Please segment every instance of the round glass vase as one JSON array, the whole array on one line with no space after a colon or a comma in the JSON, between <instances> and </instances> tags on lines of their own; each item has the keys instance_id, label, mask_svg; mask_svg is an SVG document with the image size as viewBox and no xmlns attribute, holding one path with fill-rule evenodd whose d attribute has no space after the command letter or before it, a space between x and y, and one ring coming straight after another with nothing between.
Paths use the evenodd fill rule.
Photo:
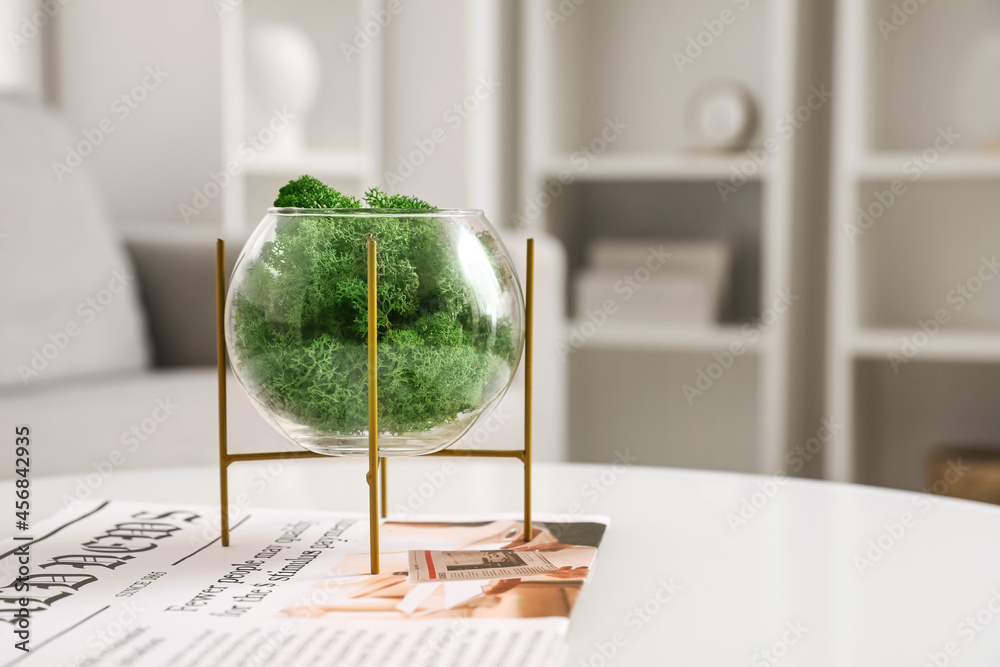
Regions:
<instances>
[{"instance_id":1,"label":"round glass vase","mask_svg":"<svg viewBox=\"0 0 1000 667\"><path fill-rule=\"evenodd\" d=\"M376 240L377 274L379 456L416 455L438 451L454 443L497 404L515 376L524 342L524 301L513 264L495 229L478 210L293 209L271 208L239 255L228 289L225 311L225 336L232 369L255 407L278 432L305 449L326 455L364 456L368 455L367 240Z\"/></svg>"}]
</instances>

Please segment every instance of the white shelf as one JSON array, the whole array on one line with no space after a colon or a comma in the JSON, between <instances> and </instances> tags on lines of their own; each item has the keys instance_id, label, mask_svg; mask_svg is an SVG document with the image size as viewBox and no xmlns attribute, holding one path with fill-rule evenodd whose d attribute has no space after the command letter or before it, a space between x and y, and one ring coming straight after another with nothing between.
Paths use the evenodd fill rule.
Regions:
<instances>
[{"instance_id":1,"label":"white shelf","mask_svg":"<svg viewBox=\"0 0 1000 667\"><path fill-rule=\"evenodd\" d=\"M674 181L706 181L722 180L727 182L734 173L740 173L740 166L748 161L754 165L753 174L746 177L749 182L760 181L767 171L767 161L760 167L743 153L727 154L671 153L673 154L627 155L604 154L589 162L584 168L579 160L575 162L570 155L558 156L548 161L543 167L543 177L551 179L558 178L561 173L569 171L575 181L589 182L598 181L634 181L651 180Z\"/></svg>"},{"instance_id":2,"label":"white shelf","mask_svg":"<svg viewBox=\"0 0 1000 667\"><path fill-rule=\"evenodd\" d=\"M793 173L798 137L788 138L773 155L755 146L766 158L759 165L748 151L718 152L687 150L686 103L709 80L723 78L742 81L760 105L760 142L771 136L781 116L801 104L797 74L799 26L808 24L803 0L770 0L736 11L731 0L581 4L572 17L554 31L547 18L558 3L553 0L522 0L523 39L520 200L539 212L528 221L560 236L568 246L571 272L584 255L586 241L601 236L636 237L655 234L696 237L719 232L739 247L732 308L741 315L762 310L779 290L800 285L805 272L796 261L801 237L792 233L799 204ZM767 474L783 469L786 449L808 437L802 391L792 390L798 342L790 337L800 310L772 322L767 332L751 342L740 324L705 327L610 321L590 334L580 351L601 350L607 354L570 356L570 404L570 424L586 424L599 404L609 422L623 427L620 437L635 441L660 428L688 434L651 453L651 460L716 467L720 460L740 460L741 468ZM739 21L708 55L680 74L669 59L670 48L658 49L654 57L639 44L683 44L704 17L735 10ZM679 390L701 367L717 362L703 358L729 349L735 342L745 345L744 362L703 404ZM573 151L600 136L608 119L619 118L630 127L604 153L585 161ZM582 429L572 441L580 451L604 453L609 446L600 429ZM566 193L551 186L568 178L582 186ZM640 421L626 418L639 405L653 410ZM740 194L732 201L719 184L734 185ZM719 420L718 414L741 415L741 419ZM636 360L635 351L650 352L647 359ZM739 441L739 456L731 449Z\"/></svg>"},{"instance_id":3,"label":"white shelf","mask_svg":"<svg viewBox=\"0 0 1000 667\"><path fill-rule=\"evenodd\" d=\"M300 154L287 154L262 155L256 160L247 164L247 173L255 175L280 176L299 176L306 173L324 177L358 179L368 167L368 161L359 153L344 151L310 151Z\"/></svg>"},{"instance_id":4,"label":"white shelf","mask_svg":"<svg viewBox=\"0 0 1000 667\"><path fill-rule=\"evenodd\" d=\"M917 350L909 360L909 363L925 361L942 361L1000 363L1000 332L940 331L935 335L924 341L925 335L916 336L916 340L924 345L915 345ZM868 329L858 333L851 346L855 357L870 359L881 359L889 361L889 354L903 356L904 339L913 341L917 330L889 329Z\"/></svg>"},{"instance_id":5,"label":"white shelf","mask_svg":"<svg viewBox=\"0 0 1000 667\"><path fill-rule=\"evenodd\" d=\"M920 173L919 180L963 180L1000 179L1000 154L990 153L952 153L940 154L933 163L923 161L920 151L907 152L902 151L872 153L861 159L857 172L861 178L872 180L888 180L901 178L908 182Z\"/></svg>"},{"instance_id":6,"label":"white shelf","mask_svg":"<svg viewBox=\"0 0 1000 667\"><path fill-rule=\"evenodd\" d=\"M958 90L966 51L991 24L996 3L976 0L957 9L951 3L921 5L920 17L885 39L873 22L893 12L892 0L843 0L836 5L831 187L830 196L826 378L828 382L825 415L844 424L824 447L825 478L837 481L875 483L906 478L905 488L918 489L925 482L921 465L912 465L926 445L961 435L965 424L978 423L978 409L969 401L954 402L942 411L941 395L962 396L984 373L976 364L1000 364L1000 332L971 328L977 321L989 322L997 311L987 291L960 311L950 310L950 323L931 337L916 327L916 321L954 303L942 302L951 287L976 276L978 259L998 237L989 215L997 201L995 182L1000 183L1000 154L972 150L974 137L962 126ZM875 230L860 238L843 233L845 228L859 221L859 209L868 211ZM945 152L937 132L953 123L962 135ZM907 189L886 203L883 183L899 179ZM899 380L890 365L890 354L909 359ZM941 378L973 384L943 388ZM911 428L930 413L929 428ZM901 434L893 445L893 431Z\"/></svg>"},{"instance_id":7,"label":"white shelf","mask_svg":"<svg viewBox=\"0 0 1000 667\"><path fill-rule=\"evenodd\" d=\"M684 324L609 321L589 337L580 349L602 349L705 353L727 351L735 343L741 343L746 354L759 351L764 335L755 337L743 332L740 325L703 326ZM578 319L571 322L571 327L578 332L590 330L589 320Z\"/></svg>"},{"instance_id":8,"label":"white shelf","mask_svg":"<svg viewBox=\"0 0 1000 667\"><path fill-rule=\"evenodd\" d=\"M384 72L382 61L383 39L374 39L356 58L345 59L340 47L341 39L349 39L351 27L382 10L385 0L349 0L335 3L295 2L257 2L233 3L232 11L220 23L222 122L224 133L221 150L223 164L240 154L240 147L248 133L257 131L265 120L256 116L247 85L246 34L261 24L289 24L302 29L313 42L321 62L322 84L315 111L300 127L307 149L289 155L265 150L248 161L223 194L223 230L235 236L246 233L248 224L273 200L275 190L282 184L304 174L310 174L343 190L359 195L361 183L375 185L382 181L381 157L382 153ZM331 30L341 37L331 38Z\"/></svg>"}]
</instances>

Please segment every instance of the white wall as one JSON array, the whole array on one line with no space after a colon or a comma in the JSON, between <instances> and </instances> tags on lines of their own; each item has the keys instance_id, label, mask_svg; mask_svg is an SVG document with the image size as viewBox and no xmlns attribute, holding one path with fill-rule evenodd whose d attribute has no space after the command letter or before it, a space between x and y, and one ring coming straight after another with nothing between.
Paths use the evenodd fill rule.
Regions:
<instances>
[{"instance_id":1,"label":"white wall","mask_svg":"<svg viewBox=\"0 0 1000 667\"><path fill-rule=\"evenodd\" d=\"M91 0L66 4L58 17L55 50L57 76L56 101L76 131L92 130L106 117L116 126L87 159L96 173L113 217L119 222L180 221L179 204L191 201L193 188L203 185L211 170L219 168L221 151L220 68L220 19L210 2L203 0L174 0L154 3L119 0ZM124 119L121 104L112 109L115 100L141 83L148 67L158 67L169 75ZM222 217L218 199L195 219L200 223L219 223Z\"/></svg>"}]
</instances>

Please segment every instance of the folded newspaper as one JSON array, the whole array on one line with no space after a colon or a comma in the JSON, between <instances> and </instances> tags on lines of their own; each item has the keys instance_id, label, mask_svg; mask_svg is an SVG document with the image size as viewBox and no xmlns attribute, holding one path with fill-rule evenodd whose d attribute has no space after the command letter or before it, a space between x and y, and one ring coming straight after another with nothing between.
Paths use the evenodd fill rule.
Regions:
<instances>
[{"instance_id":1,"label":"folded newspaper","mask_svg":"<svg viewBox=\"0 0 1000 667\"><path fill-rule=\"evenodd\" d=\"M1 664L43 665L221 667L252 665L403 665L548 665L559 653L571 610L589 576L607 521L602 518L547 521L539 515L533 540L525 544L521 521L478 517L429 521L384 521L381 534L381 575L369 575L367 516L257 509L233 517L230 547L220 546L217 507L108 501L84 504L33 526L31 539L5 538L0 557L0 617L10 629L0 649Z\"/></svg>"}]
</instances>

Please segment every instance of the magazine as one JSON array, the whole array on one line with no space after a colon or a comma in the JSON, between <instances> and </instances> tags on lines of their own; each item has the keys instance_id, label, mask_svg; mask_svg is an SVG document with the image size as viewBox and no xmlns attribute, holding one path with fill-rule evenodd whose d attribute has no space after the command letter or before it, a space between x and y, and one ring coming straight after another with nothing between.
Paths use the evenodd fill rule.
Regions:
<instances>
[{"instance_id":1,"label":"magazine","mask_svg":"<svg viewBox=\"0 0 1000 667\"><path fill-rule=\"evenodd\" d=\"M178 667L256 665L547 665L559 654L569 616L589 576L608 520L598 517L559 522L540 515L532 540L525 544L520 520L490 517L450 517L413 521L383 521L381 532L381 573L371 576L367 516L323 512L256 509L232 518L230 546L221 546L217 507L105 501L86 503L32 526L33 536L3 539L0 566L3 588L0 616L9 631L0 649L1 664L46 665L168 665ZM416 557L435 564L435 575L410 567Z\"/></svg>"}]
</instances>

